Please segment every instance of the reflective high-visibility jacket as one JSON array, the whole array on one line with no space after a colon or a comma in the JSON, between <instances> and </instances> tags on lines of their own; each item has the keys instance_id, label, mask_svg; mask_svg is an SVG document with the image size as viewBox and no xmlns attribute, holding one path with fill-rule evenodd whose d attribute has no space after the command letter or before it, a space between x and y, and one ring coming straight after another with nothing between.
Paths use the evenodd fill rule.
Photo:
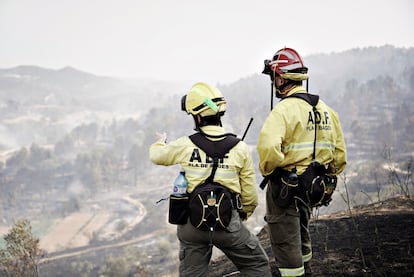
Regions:
<instances>
[{"instance_id":1,"label":"reflective high-visibility jacket","mask_svg":"<svg viewBox=\"0 0 414 277\"><path fill-rule=\"evenodd\" d=\"M312 109L312 106L302 99L292 97L283 99L276 105L268 116L263 125L259 136L257 148L260 160L259 168L264 177L272 173L274 169L279 168L290 170L296 167L298 174L302 174L306 168L311 163L314 145L315 127L315 119L316 121L316 160L328 168L330 174L339 174L344 170L346 163L346 149L342 130L338 115L335 111L328 106L320 99L316 107L317 111L316 119ZM297 93L306 93L306 90L301 86L296 86L288 92L288 96Z\"/></svg>"},{"instance_id":2,"label":"reflective high-visibility jacket","mask_svg":"<svg viewBox=\"0 0 414 277\"><path fill-rule=\"evenodd\" d=\"M215 174L214 181L218 182L233 192L241 195L243 206L243 210L249 217L255 209L258 203L255 172L250 151L246 143L241 140L237 145L232 148L223 160L219 161L219 165ZM187 137L182 137L172 142L167 144L163 141L158 141L151 145L149 153L151 161L156 164L168 166L169 165L180 164L185 173L188 183L187 191L191 193L195 187L207 179L211 172L212 168L212 159L207 157L205 152L199 148ZM225 133L224 128L217 126L204 126L202 131L210 135L221 135Z\"/></svg>"}]
</instances>

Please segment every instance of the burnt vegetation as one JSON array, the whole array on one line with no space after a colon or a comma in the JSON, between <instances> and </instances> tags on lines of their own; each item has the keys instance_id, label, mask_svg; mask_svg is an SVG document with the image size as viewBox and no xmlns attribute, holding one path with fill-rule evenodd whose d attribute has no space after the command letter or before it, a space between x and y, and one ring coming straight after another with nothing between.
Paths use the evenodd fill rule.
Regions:
<instances>
[{"instance_id":1,"label":"burnt vegetation","mask_svg":"<svg viewBox=\"0 0 414 277\"><path fill-rule=\"evenodd\" d=\"M414 256L413 249L414 235L411 228L414 224L414 201L406 197L398 197L362 206L355 207L350 210L335 213L314 219L311 223L311 233L313 244L313 254L312 267L314 276L414 276ZM230 261L224 256L211 263L211 276L222 276L237 271ZM270 247L269 237L266 228L263 228L258 236L270 259L272 271L276 270ZM238 276L237 273L231 276Z\"/></svg>"}]
</instances>

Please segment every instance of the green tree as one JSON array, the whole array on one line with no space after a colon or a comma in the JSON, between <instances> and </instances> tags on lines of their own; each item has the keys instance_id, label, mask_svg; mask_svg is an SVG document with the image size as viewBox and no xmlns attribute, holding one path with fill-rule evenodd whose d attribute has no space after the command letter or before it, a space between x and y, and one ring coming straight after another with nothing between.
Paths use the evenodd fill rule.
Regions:
<instances>
[{"instance_id":1,"label":"green tree","mask_svg":"<svg viewBox=\"0 0 414 277\"><path fill-rule=\"evenodd\" d=\"M126 258L124 257L118 257L108 256L106 257L105 258L105 264L104 269L102 273L103 276L108 277L115 277L128 276L129 270L130 272L130 267Z\"/></svg>"},{"instance_id":2,"label":"green tree","mask_svg":"<svg viewBox=\"0 0 414 277\"><path fill-rule=\"evenodd\" d=\"M138 174L142 172L144 168L142 161L142 157L146 157L147 152L148 150L136 144L133 144L129 151L128 156L128 162L129 168L127 169L131 169L133 172L133 180L132 182L133 186L137 186L137 182Z\"/></svg>"},{"instance_id":3,"label":"green tree","mask_svg":"<svg viewBox=\"0 0 414 277\"><path fill-rule=\"evenodd\" d=\"M23 219L25 220L18 220L10 230L4 237L5 245L5 249L0 249L0 273L1 275L17 277L24 276L39 276L38 267L40 259L44 256L44 251L39 246L39 239L33 236L31 226L29 220Z\"/></svg>"},{"instance_id":4,"label":"green tree","mask_svg":"<svg viewBox=\"0 0 414 277\"><path fill-rule=\"evenodd\" d=\"M32 143L31 147L30 148L29 163L33 165L37 165L41 163L43 161L51 158L52 156L52 151L47 149L45 149L39 146L35 143Z\"/></svg>"},{"instance_id":5,"label":"green tree","mask_svg":"<svg viewBox=\"0 0 414 277\"><path fill-rule=\"evenodd\" d=\"M6 162L6 166L10 168L18 168L24 166L27 162L29 158L29 151L24 147L22 147L19 151L15 152Z\"/></svg>"}]
</instances>

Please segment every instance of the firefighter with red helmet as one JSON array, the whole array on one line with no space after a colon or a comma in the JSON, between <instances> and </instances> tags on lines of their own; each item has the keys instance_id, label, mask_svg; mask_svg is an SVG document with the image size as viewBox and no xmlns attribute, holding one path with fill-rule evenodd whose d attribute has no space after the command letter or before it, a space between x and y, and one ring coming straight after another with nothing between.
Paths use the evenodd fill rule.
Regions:
<instances>
[{"instance_id":1,"label":"firefighter with red helmet","mask_svg":"<svg viewBox=\"0 0 414 277\"><path fill-rule=\"evenodd\" d=\"M271 111L264 123L260 132L257 147L259 158L259 168L267 183L266 200L266 212L265 219L269 227L272 252L281 276L311 276L311 270L310 263L312 256L311 240L309 230L309 221L311 213L313 207L329 204L330 198L326 201L312 202L312 196L307 189L312 180L333 180L336 186L336 176L342 172L346 165L346 148L338 114L316 95L309 94L303 85L303 81L308 80L308 70L299 54L293 48L283 48L276 52L271 60L265 60L265 67L262 73L270 76L272 84L276 97L281 99ZM307 178L314 164L319 165L322 173L313 179ZM318 182L326 191L325 181Z\"/></svg>"}]
</instances>

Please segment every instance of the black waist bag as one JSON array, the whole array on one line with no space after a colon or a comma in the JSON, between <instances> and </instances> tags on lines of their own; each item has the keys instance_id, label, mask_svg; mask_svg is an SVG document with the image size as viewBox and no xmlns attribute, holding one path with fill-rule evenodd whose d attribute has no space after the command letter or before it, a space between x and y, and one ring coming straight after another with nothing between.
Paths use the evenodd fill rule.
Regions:
<instances>
[{"instance_id":1,"label":"black waist bag","mask_svg":"<svg viewBox=\"0 0 414 277\"><path fill-rule=\"evenodd\" d=\"M229 225L232 215L232 211L233 207L232 202L232 195L228 189L216 182L206 182L196 187L194 191L190 194L189 205L190 215L189 213L190 220L193 226L201 230L208 231L215 231L224 230Z\"/></svg>"},{"instance_id":2,"label":"black waist bag","mask_svg":"<svg viewBox=\"0 0 414 277\"><path fill-rule=\"evenodd\" d=\"M333 175L327 175L325 167L314 160L307 168L303 174L299 176L300 193L299 196L302 200L314 207L322 206L322 205L326 206L330 203L332 195L336 187L337 181L337 177Z\"/></svg>"}]
</instances>

